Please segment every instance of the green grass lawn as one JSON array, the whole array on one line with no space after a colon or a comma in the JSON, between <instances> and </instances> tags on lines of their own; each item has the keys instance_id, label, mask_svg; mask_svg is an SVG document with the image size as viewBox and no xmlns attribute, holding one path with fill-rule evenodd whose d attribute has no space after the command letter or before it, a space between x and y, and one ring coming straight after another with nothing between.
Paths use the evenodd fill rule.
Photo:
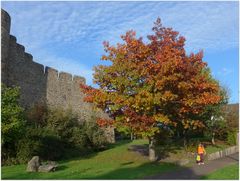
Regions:
<instances>
[{"instance_id":1,"label":"green grass lawn","mask_svg":"<svg viewBox=\"0 0 240 181\"><path fill-rule=\"evenodd\" d=\"M226 148L231 147L229 145L225 143L220 143L222 144L216 144L215 146L211 145L206 147L206 152L209 154L222 150Z\"/></svg>"},{"instance_id":2,"label":"green grass lawn","mask_svg":"<svg viewBox=\"0 0 240 181\"><path fill-rule=\"evenodd\" d=\"M182 144L177 143L172 143L166 146L158 146L162 149L160 150L165 150L166 158L166 159L177 160L184 159L188 159L190 160L190 164L187 166L191 166L194 162L195 164L195 159L196 157L194 153L196 153L197 149L197 146L192 146L186 150L184 148ZM227 143L218 141L215 146L210 144L212 143L208 142L206 147L205 148L207 154L210 154L224 149L230 147ZM188 154L191 152L193 154Z\"/></svg>"},{"instance_id":3,"label":"green grass lawn","mask_svg":"<svg viewBox=\"0 0 240 181\"><path fill-rule=\"evenodd\" d=\"M169 163L150 163L147 157L145 157L136 152L128 151L128 147L131 145L145 145L149 142L146 140L136 140L132 142L126 141L122 141L114 145L112 145L110 149L100 152L92 154L84 158L77 158L63 161L59 162L59 167L57 171L49 173L27 173L26 170L27 164L23 165L7 166L2 167L2 179L140 179L144 177L167 171L172 170L179 168L179 167L173 164ZM171 145L170 147L163 148L166 152L168 157L179 160L180 159L184 159L187 155L182 146ZM219 144L216 146L208 146L206 149L207 153L211 153L228 147L228 145L224 144ZM193 165L191 163L195 163L195 158L193 155L192 161L189 165L189 166Z\"/></svg>"},{"instance_id":4,"label":"green grass lawn","mask_svg":"<svg viewBox=\"0 0 240 181\"><path fill-rule=\"evenodd\" d=\"M208 179L212 180L216 179L223 180L223 179L230 180L239 180L239 165L237 164L233 164L235 165L231 165L218 170L208 175L202 177L202 179Z\"/></svg>"},{"instance_id":5,"label":"green grass lawn","mask_svg":"<svg viewBox=\"0 0 240 181\"><path fill-rule=\"evenodd\" d=\"M172 164L168 163L150 163L147 157L144 157L139 154L135 152L128 151L127 148L131 145L141 144L145 144L148 142L145 140L136 140L130 143L126 141L118 144L114 146L110 149L88 156L88 158L77 158L73 160L65 161L60 162L59 168L57 171L49 173L26 173L26 165L6 166L2 167L2 179L139 179L143 177L170 170L177 169L178 167Z\"/></svg>"}]
</instances>

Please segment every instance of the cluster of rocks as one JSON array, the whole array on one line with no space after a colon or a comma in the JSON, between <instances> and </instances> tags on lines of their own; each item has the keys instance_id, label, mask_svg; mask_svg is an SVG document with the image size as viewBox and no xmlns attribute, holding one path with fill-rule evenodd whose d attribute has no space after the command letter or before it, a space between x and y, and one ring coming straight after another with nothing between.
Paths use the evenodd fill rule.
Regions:
<instances>
[{"instance_id":1,"label":"cluster of rocks","mask_svg":"<svg viewBox=\"0 0 240 181\"><path fill-rule=\"evenodd\" d=\"M47 163L43 163L43 165L40 161L39 156L34 156L28 163L27 168L27 172L52 172L56 170L57 166L58 166L56 162L52 161L48 161Z\"/></svg>"}]
</instances>

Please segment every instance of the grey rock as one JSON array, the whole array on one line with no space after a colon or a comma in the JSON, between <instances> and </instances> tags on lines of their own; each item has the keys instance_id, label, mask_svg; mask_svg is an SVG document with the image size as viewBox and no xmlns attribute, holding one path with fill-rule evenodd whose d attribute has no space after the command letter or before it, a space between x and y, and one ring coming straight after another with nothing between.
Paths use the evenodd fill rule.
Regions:
<instances>
[{"instance_id":1,"label":"grey rock","mask_svg":"<svg viewBox=\"0 0 240 181\"><path fill-rule=\"evenodd\" d=\"M50 172L55 171L56 167L55 165L41 165L40 167L39 165L38 171L41 172Z\"/></svg>"},{"instance_id":2,"label":"grey rock","mask_svg":"<svg viewBox=\"0 0 240 181\"><path fill-rule=\"evenodd\" d=\"M39 165L38 171L41 172L50 172L55 171L58 165L55 161L48 161L48 162L40 166Z\"/></svg>"},{"instance_id":3,"label":"grey rock","mask_svg":"<svg viewBox=\"0 0 240 181\"><path fill-rule=\"evenodd\" d=\"M47 164L50 165L57 167L58 166L57 162L53 161L48 161Z\"/></svg>"},{"instance_id":4,"label":"grey rock","mask_svg":"<svg viewBox=\"0 0 240 181\"><path fill-rule=\"evenodd\" d=\"M37 172L40 165L40 161L39 156L35 156L28 162L27 171L28 172Z\"/></svg>"}]
</instances>

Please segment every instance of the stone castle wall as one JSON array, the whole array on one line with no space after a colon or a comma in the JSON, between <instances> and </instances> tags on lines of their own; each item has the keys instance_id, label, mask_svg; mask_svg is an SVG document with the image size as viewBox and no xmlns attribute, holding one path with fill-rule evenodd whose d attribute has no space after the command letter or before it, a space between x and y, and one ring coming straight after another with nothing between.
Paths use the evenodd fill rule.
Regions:
<instances>
[{"instance_id":1,"label":"stone castle wall","mask_svg":"<svg viewBox=\"0 0 240 181\"><path fill-rule=\"evenodd\" d=\"M41 103L45 104L51 107L61 107L65 109L70 108L79 115L80 120L87 120L92 114L103 117L108 117L105 113L99 111L95 111L92 106L92 105L83 101L84 95L80 89L80 83L86 83L85 78L80 76L74 76L68 73L63 72L59 72L51 67L46 67L36 62L35 63L31 54L25 52L24 46L17 43L16 37L10 35L10 31L11 19L7 12L1 9L1 76L2 82L8 86L20 86L20 104L26 108L31 107L36 104ZM114 142L114 133L112 129L105 134L109 134L109 142Z\"/></svg>"}]
</instances>

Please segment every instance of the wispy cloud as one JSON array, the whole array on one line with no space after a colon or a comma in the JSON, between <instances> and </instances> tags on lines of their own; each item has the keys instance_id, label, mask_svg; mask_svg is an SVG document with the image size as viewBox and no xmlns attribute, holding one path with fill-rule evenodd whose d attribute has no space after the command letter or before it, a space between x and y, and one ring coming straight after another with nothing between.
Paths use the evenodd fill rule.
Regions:
<instances>
[{"instance_id":1,"label":"wispy cloud","mask_svg":"<svg viewBox=\"0 0 240 181\"><path fill-rule=\"evenodd\" d=\"M228 68L222 68L219 72L218 70L218 74L222 76L225 76L233 73L233 70Z\"/></svg>"},{"instance_id":2,"label":"wispy cloud","mask_svg":"<svg viewBox=\"0 0 240 181\"><path fill-rule=\"evenodd\" d=\"M188 39L186 45L189 49L224 49L238 45L238 9L237 2L93 2L16 2L5 2L6 8L11 6L10 12L13 17L13 33L21 36L20 39L27 42L52 43L70 43L72 44L79 43L83 46L96 43L100 43L105 39L114 42L119 41L119 36L128 30L133 29L137 30L138 34L144 36L150 33L153 22L157 17L161 17L164 25L173 27Z\"/></svg>"},{"instance_id":3,"label":"wispy cloud","mask_svg":"<svg viewBox=\"0 0 240 181\"><path fill-rule=\"evenodd\" d=\"M102 43L105 40L115 43L120 41L120 35L131 29L137 30L137 36L145 36L151 32L151 28L157 17L161 18L164 26L172 27L186 37L186 47L188 51L195 51L201 49L215 51L226 50L234 47L238 47L238 2L2 2L2 6L8 11L12 18L12 33L17 37L19 42L25 46L27 51L33 54L37 61L45 65L54 67L60 70L67 71L71 73L86 76L88 84L91 82L92 74L91 66L97 63L103 50ZM87 58L86 54L90 54L95 60ZM228 74L230 73L223 70L223 73Z\"/></svg>"},{"instance_id":4,"label":"wispy cloud","mask_svg":"<svg viewBox=\"0 0 240 181\"><path fill-rule=\"evenodd\" d=\"M66 72L70 73L74 75L82 76L86 79L86 83L89 85L93 84L92 83L92 78L93 70L84 64L80 63L80 61L75 60L57 56L55 55L49 54L48 52L42 51L40 49L38 57L41 59L35 60L36 61L44 65L46 65L53 68L58 70L60 72Z\"/></svg>"}]
</instances>

